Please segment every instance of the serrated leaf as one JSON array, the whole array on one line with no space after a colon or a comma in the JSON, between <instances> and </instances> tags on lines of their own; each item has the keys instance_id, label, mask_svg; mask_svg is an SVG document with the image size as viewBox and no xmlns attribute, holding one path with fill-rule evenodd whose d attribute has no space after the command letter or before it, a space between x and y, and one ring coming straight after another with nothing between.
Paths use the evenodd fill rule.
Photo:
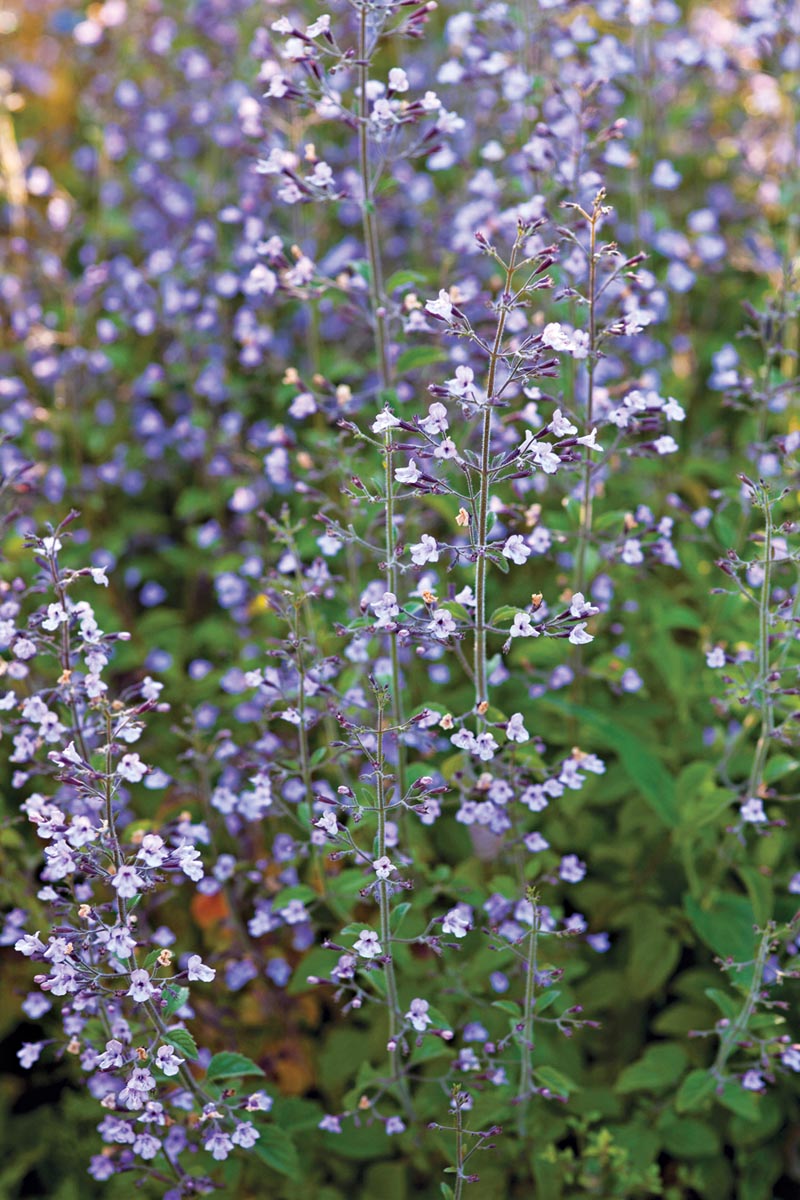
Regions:
<instances>
[{"instance_id":1,"label":"serrated leaf","mask_svg":"<svg viewBox=\"0 0 800 1200\"><path fill-rule=\"evenodd\" d=\"M552 989L540 995L537 999L534 1007L537 1015L539 1015L551 1007L561 995L561 991L557 989Z\"/></svg>"},{"instance_id":2,"label":"serrated leaf","mask_svg":"<svg viewBox=\"0 0 800 1200\"><path fill-rule=\"evenodd\" d=\"M188 987L181 987L165 986L163 990L163 994L167 1001L164 1012L167 1017L171 1016L182 1007L189 999L190 992Z\"/></svg>"},{"instance_id":3,"label":"serrated leaf","mask_svg":"<svg viewBox=\"0 0 800 1200\"><path fill-rule=\"evenodd\" d=\"M489 624L493 625L506 621L513 622L514 618L518 613L524 611L517 606L504 605L494 610L489 619Z\"/></svg>"},{"instance_id":4,"label":"serrated leaf","mask_svg":"<svg viewBox=\"0 0 800 1200\"><path fill-rule=\"evenodd\" d=\"M728 1082L724 1086L719 1098L720 1103L730 1111L748 1121L754 1121L758 1119L760 1107L759 1105L760 1097L753 1092L745 1089L738 1083Z\"/></svg>"},{"instance_id":5,"label":"serrated leaf","mask_svg":"<svg viewBox=\"0 0 800 1200\"><path fill-rule=\"evenodd\" d=\"M684 898L684 908L696 933L715 953L725 958L729 957L738 962L747 962L753 958L755 935L753 930L754 916L750 901L742 895L723 894L699 904L691 895Z\"/></svg>"},{"instance_id":6,"label":"serrated leaf","mask_svg":"<svg viewBox=\"0 0 800 1200\"><path fill-rule=\"evenodd\" d=\"M447 360L447 356L443 350L436 346L427 345L413 346L400 354L396 363L396 369L398 376L414 370Z\"/></svg>"},{"instance_id":7,"label":"serrated leaf","mask_svg":"<svg viewBox=\"0 0 800 1200\"><path fill-rule=\"evenodd\" d=\"M411 270L398 270L391 275L386 282L385 287L386 293L390 294L397 289L405 287L409 285L418 285L425 282L425 276L419 272Z\"/></svg>"},{"instance_id":8,"label":"serrated leaf","mask_svg":"<svg viewBox=\"0 0 800 1200\"><path fill-rule=\"evenodd\" d=\"M192 1061L197 1061L199 1054L197 1046L193 1037L189 1031L184 1029L176 1029L170 1031L164 1035L164 1040L171 1045L188 1059Z\"/></svg>"},{"instance_id":9,"label":"serrated leaf","mask_svg":"<svg viewBox=\"0 0 800 1200\"><path fill-rule=\"evenodd\" d=\"M679 824L679 815L674 783L671 775L661 761L644 746L640 732L626 727L586 707L573 704L562 697L549 694L539 702L576 718L582 725L598 732L607 746L615 751L632 784L666 827L673 828Z\"/></svg>"},{"instance_id":10,"label":"serrated leaf","mask_svg":"<svg viewBox=\"0 0 800 1200\"><path fill-rule=\"evenodd\" d=\"M734 1019L738 1014L740 1006L733 997L724 992L719 989L713 988L706 988L704 991L705 995L715 1003L725 1017L730 1020Z\"/></svg>"},{"instance_id":11,"label":"serrated leaf","mask_svg":"<svg viewBox=\"0 0 800 1200\"><path fill-rule=\"evenodd\" d=\"M505 1012L516 1020L518 1020L523 1016L523 1011L519 1004L513 1001L507 1000L499 1000L491 1002L493 1007Z\"/></svg>"},{"instance_id":12,"label":"serrated leaf","mask_svg":"<svg viewBox=\"0 0 800 1200\"><path fill-rule=\"evenodd\" d=\"M402 902L394 907L391 912L390 921L391 932L396 933L399 929L406 915L411 909L412 906L410 902Z\"/></svg>"},{"instance_id":13,"label":"serrated leaf","mask_svg":"<svg viewBox=\"0 0 800 1200\"><path fill-rule=\"evenodd\" d=\"M539 1084L549 1089L552 1093L566 1097L578 1089L578 1085L568 1076L554 1067L545 1065L534 1069L534 1076Z\"/></svg>"},{"instance_id":14,"label":"serrated leaf","mask_svg":"<svg viewBox=\"0 0 800 1200\"><path fill-rule=\"evenodd\" d=\"M274 1170L293 1179L300 1179L300 1162L296 1148L290 1137L281 1129L273 1125L259 1128L260 1136L253 1149L254 1153L265 1163Z\"/></svg>"},{"instance_id":15,"label":"serrated leaf","mask_svg":"<svg viewBox=\"0 0 800 1200\"><path fill-rule=\"evenodd\" d=\"M692 1111L699 1108L715 1093L715 1080L709 1071L698 1069L689 1073L683 1081L677 1093L674 1101L676 1110L680 1113Z\"/></svg>"},{"instance_id":16,"label":"serrated leaf","mask_svg":"<svg viewBox=\"0 0 800 1200\"><path fill-rule=\"evenodd\" d=\"M639 1091L658 1092L670 1087L680 1078L687 1064L687 1056L685 1050L676 1043L656 1043L646 1048L640 1059L623 1070L618 1078L615 1089L620 1095Z\"/></svg>"},{"instance_id":17,"label":"serrated leaf","mask_svg":"<svg viewBox=\"0 0 800 1200\"><path fill-rule=\"evenodd\" d=\"M252 1075L265 1075L264 1071L248 1057L234 1052L222 1052L212 1056L207 1069L206 1078L211 1081L236 1078Z\"/></svg>"},{"instance_id":18,"label":"serrated leaf","mask_svg":"<svg viewBox=\"0 0 800 1200\"><path fill-rule=\"evenodd\" d=\"M318 900L319 898L318 894L308 885L300 884L282 890L273 898L273 909L277 911L286 906L292 901L297 900L305 904Z\"/></svg>"}]
</instances>

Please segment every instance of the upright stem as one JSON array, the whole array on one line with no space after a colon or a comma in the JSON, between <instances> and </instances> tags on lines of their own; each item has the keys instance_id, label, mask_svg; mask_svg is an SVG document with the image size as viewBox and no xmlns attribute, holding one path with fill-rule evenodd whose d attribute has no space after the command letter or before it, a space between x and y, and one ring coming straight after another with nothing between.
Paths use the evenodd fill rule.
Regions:
<instances>
[{"instance_id":1,"label":"upright stem","mask_svg":"<svg viewBox=\"0 0 800 1200\"><path fill-rule=\"evenodd\" d=\"M533 1013L535 1002L535 990L538 959L538 937L540 924L538 904L535 897L531 900L533 907L533 916L531 929L528 939L528 955L526 967L526 984L524 1002L521 1056L520 1087L519 1130L520 1136L524 1136L526 1128L526 1103L531 1094L533 1087L532 1058L533 1044Z\"/></svg>"},{"instance_id":2,"label":"upright stem","mask_svg":"<svg viewBox=\"0 0 800 1200\"><path fill-rule=\"evenodd\" d=\"M768 678L770 667L769 644L769 608L771 592L773 528L772 510L766 489L762 487L761 492L765 522L765 532L763 574L759 603L758 671L761 697L761 729L752 765L748 786L748 797L757 795L769 747L769 743L773 729L773 708Z\"/></svg>"},{"instance_id":3,"label":"upright stem","mask_svg":"<svg viewBox=\"0 0 800 1200\"><path fill-rule=\"evenodd\" d=\"M762 933L755 961L753 965L753 975L744 1004L738 1015L725 1029L722 1035L717 1055L711 1069L713 1075L722 1083L724 1077L724 1072L729 1059L745 1036L750 1019L755 1009L758 998L763 986L763 975L774 933L774 928L768 927Z\"/></svg>"},{"instance_id":4,"label":"upright stem","mask_svg":"<svg viewBox=\"0 0 800 1200\"><path fill-rule=\"evenodd\" d=\"M589 352L587 360L587 373L586 432L590 432L590 428L593 417L596 328L596 251L597 209L596 206L589 221L590 237L588 294L589 312ZM576 591L584 592L586 585L586 555L591 534L593 512L592 465L589 452L587 450L583 473L583 491L580 515L576 569Z\"/></svg>"},{"instance_id":5,"label":"upright stem","mask_svg":"<svg viewBox=\"0 0 800 1200\"><path fill-rule=\"evenodd\" d=\"M400 1051L397 1044L398 1032L399 1002L391 943L389 885L386 879L378 879L378 888L380 923L380 940L384 955L384 975L386 983L386 998L388 1010L388 1039L392 1079L398 1087L407 1115L413 1116L407 1082L401 1071ZM384 711L383 704L379 702L376 757L376 786L378 822L377 849L378 859L386 856L386 822L387 800L385 780L384 740L383 717Z\"/></svg>"},{"instance_id":6,"label":"upright stem","mask_svg":"<svg viewBox=\"0 0 800 1200\"><path fill-rule=\"evenodd\" d=\"M456 1180L454 1192L454 1200L461 1200L464 1183L464 1143L463 1118L461 1106L456 1095L455 1104L456 1142Z\"/></svg>"},{"instance_id":7,"label":"upright stem","mask_svg":"<svg viewBox=\"0 0 800 1200\"><path fill-rule=\"evenodd\" d=\"M358 44L359 100L359 167L362 196L361 206L365 251L369 266L369 296L378 370L382 392L386 393L393 383L386 323L383 280L383 268L369 157L367 85L371 50L368 46L367 27L367 3L363 0L360 9ZM395 561L396 535L394 523L394 504L391 431L386 431L384 440L385 456L385 490L386 498L385 521L385 589L397 595L397 570ZM395 635L389 634L392 686L392 713L397 730L398 786L401 797L406 793L406 754L401 732L403 714L398 647Z\"/></svg>"},{"instance_id":8,"label":"upright stem","mask_svg":"<svg viewBox=\"0 0 800 1200\"><path fill-rule=\"evenodd\" d=\"M476 554L475 593L476 604L474 654L475 705L481 719L481 706L488 704L488 692L486 666L486 553L488 529L492 407L490 402L493 395L508 309L507 304L512 289L516 258L520 243L519 233L514 244L506 271L503 294L500 300L496 330L488 367L486 404L482 422Z\"/></svg>"}]
</instances>

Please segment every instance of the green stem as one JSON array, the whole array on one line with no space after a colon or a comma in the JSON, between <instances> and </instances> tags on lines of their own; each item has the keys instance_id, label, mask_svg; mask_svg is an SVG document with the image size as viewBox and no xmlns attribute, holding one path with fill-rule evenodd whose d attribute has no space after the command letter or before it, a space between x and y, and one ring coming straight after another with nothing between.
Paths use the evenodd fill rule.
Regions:
<instances>
[{"instance_id":1,"label":"green stem","mask_svg":"<svg viewBox=\"0 0 800 1200\"><path fill-rule=\"evenodd\" d=\"M456 1136L456 1166L457 1170L454 1194L454 1200L461 1200L463 1192L464 1180L464 1145L463 1120L461 1108L456 1097L455 1106Z\"/></svg>"},{"instance_id":2,"label":"green stem","mask_svg":"<svg viewBox=\"0 0 800 1200\"><path fill-rule=\"evenodd\" d=\"M587 374L586 433L590 432L590 427L593 419L596 340L596 233L598 210L596 205L590 219L589 277L588 288L589 314L589 352L587 360ZM586 587L586 555L591 534L593 514L592 473L591 455L587 448L583 474L583 490L579 527L575 591L584 592Z\"/></svg>"},{"instance_id":3,"label":"green stem","mask_svg":"<svg viewBox=\"0 0 800 1200\"><path fill-rule=\"evenodd\" d=\"M771 592L772 565L773 525L772 512L766 488L761 488L761 494L765 518L764 569L759 602L759 629L758 666L761 697L761 729L748 783L748 797L757 795L762 778L773 727L773 707L768 678L770 668L769 655L769 608Z\"/></svg>"},{"instance_id":4,"label":"green stem","mask_svg":"<svg viewBox=\"0 0 800 1200\"><path fill-rule=\"evenodd\" d=\"M521 1059L519 1107L519 1135L524 1138L526 1131L527 1102L533 1090L532 1050L533 1044L533 1013L535 1002L535 992L538 955L539 911L535 896L531 901L533 908L532 924L528 940L528 955L526 967L526 982L524 1002Z\"/></svg>"},{"instance_id":5,"label":"green stem","mask_svg":"<svg viewBox=\"0 0 800 1200\"><path fill-rule=\"evenodd\" d=\"M722 1035L716 1059L710 1071L721 1083L724 1079L724 1073L728 1060L736 1050L740 1041L746 1033L750 1019L755 1009L763 984L764 969L774 934L774 928L768 926L762 934L753 968L753 975L744 1004L734 1021L726 1027Z\"/></svg>"},{"instance_id":6,"label":"green stem","mask_svg":"<svg viewBox=\"0 0 800 1200\"><path fill-rule=\"evenodd\" d=\"M520 245L520 234L517 235L506 270L503 295L500 300L496 330L488 367L486 393L486 405L482 420L478 507L478 525L476 545L475 597L476 601L474 657L475 705L482 723L481 707L488 703L486 640L487 636L486 615L486 580L487 564L486 555L488 528L492 408L490 402L494 392L496 375L508 310L506 298L511 294L517 253Z\"/></svg>"},{"instance_id":7,"label":"green stem","mask_svg":"<svg viewBox=\"0 0 800 1200\"><path fill-rule=\"evenodd\" d=\"M384 968L388 1014L388 1035L391 1075L398 1088L407 1116L414 1117L407 1082L403 1075L398 1043L398 1022L400 1011L396 977L391 943L390 910L388 881L381 879L378 883L380 922L380 940L385 959ZM383 706L379 701L376 758L376 785L378 828L377 843L378 859L386 856L386 821L387 799L385 781Z\"/></svg>"},{"instance_id":8,"label":"green stem","mask_svg":"<svg viewBox=\"0 0 800 1200\"><path fill-rule=\"evenodd\" d=\"M382 260L374 194L370 172L367 88L371 53L367 43L367 3L362 0L359 22L358 49L359 84L360 88L358 122L359 167L362 195L361 205L364 242L369 268L369 295L378 369L382 392L386 393L393 383L387 332ZM397 572L395 560L396 537L394 522L394 502L391 435L388 430L385 435L385 491L386 495L385 524L385 589L397 595ZM401 798L406 792L406 749L402 739L403 709L400 681L399 657L396 637L390 634L392 713L397 730L398 786Z\"/></svg>"}]
</instances>

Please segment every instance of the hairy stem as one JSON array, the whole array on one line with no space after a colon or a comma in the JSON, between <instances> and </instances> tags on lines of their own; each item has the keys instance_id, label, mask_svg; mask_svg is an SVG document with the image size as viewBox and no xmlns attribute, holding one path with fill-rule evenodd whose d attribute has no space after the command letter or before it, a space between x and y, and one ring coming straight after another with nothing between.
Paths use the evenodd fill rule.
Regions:
<instances>
[{"instance_id":1,"label":"hairy stem","mask_svg":"<svg viewBox=\"0 0 800 1200\"><path fill-rule=\"evenodd\" d=\"M393 384L387 332L382 260L376 207L370 169L367 89L371 49L368 45L367 4L363 2L360 9L358 43L358 66L360 87L358 137L363 235L369 270L369 290L371 317L381 389L384 395ZM385 589L397 595L397 571L395 562L396 534L394 520L394 503L391 431L386 431L384 443L385 451ZM406 752L402 738L403 710L400 679L399 654L395 635L389 634L392 684L391 688L393 718L397 728L398 786L401 797L406 794Z\"/></svg>"},{"instance_id":2,"label":"hairy stem","mask_svg":"<svg viewBox=\"0 0 800 1200\"><path fill-rule=\"evenodd\" d=\"M490 402L494 393L495 382L508 310L508 300L511 294L517 254L522 236L518 232L506 270L503 294L500 299L497 323L488 367L486 391L486 404L482 421L478 503L478 524L476 546L475 598L476 602L474 654L475 705L481 717L481 707L488 703L486 636L486 581L487 565L486 554L488 529L492 407Z\"/></svg>"}]
</instances>

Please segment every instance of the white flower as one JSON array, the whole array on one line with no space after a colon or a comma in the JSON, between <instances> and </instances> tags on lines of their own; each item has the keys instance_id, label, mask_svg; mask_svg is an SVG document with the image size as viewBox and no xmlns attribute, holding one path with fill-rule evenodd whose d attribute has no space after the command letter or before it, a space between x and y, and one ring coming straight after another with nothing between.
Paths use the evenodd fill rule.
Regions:
<instances>
[{"instance_id":1,"label":"white flower","mask_svg":"<svg viewBox=\"0 0 800 1200\"><path fill-rule=\"evenodd\" d=\"M626 539L621 554L622 561L629 565L636 565L641 564L644 560L640 542L637 538Z\"/></svg>"},{"instance_id":2,"label":"white flower","mask_svg":"<svg viewBox=\"0 0 800 1200\"><path fill-rule=\"evenodd\" d=\"M588 617L597 614L600 610L586 601L582 592L575 592L571 600L570 609L570 615L576 618Z\"/></svg>"},{"instance_id":3,"label":"white flower","mask_svg":"<svg viewBox=\"0 0 800 1200\"><path fill-rule=\"evenodd\" d=\"M764 810L762 801L756 797L750 797L747 801L740 806L740 815L745 822L752 823L759 823L767 821L767 816Z\"/></svg>"},{"instance_id":4,"label":"white flower","mask_svg":"<svg viewBox=\"0 0 800 1200\"><path fill-rule=\"evenodd\" d=\"M546 443L536 443L531 449L532 458L535 463L540 466L545 473L550 474L556 473L561 465L561 460L550 445Z\"/></svg>"},{"instance_id":5,"label":"white flower","mask_svg":"<svg viewBox=\"0 0 800 1200\"><path fill-rule=\"evenodd\" d=\"M419 1032L424 1032L427 1026L432 1023L432 1018L428 1015L429 1003L425 1000L420 998L416 998L411 1001L409 1010L405 1014L406 1019L409 1020L413 1028Z\"/></svg>"},{"instance_id":6,"label":"white flower","mask_svg":"<svg viewBox=\"0 0 800 1200\"><path fill-rule=\"evenodd\" d=\"M529 740L529 734L524 726L522 714L518 712L512 715L505 726L506 737L511 741L523 743Z\"/></svg>"},{"instance_id":7,"label":"white flower","mask_svg":"<svg viewBox=\"0 0 800 1200\"><path fill-rule=\"evenodd\" d=\"M124 755L117 767L117 773L124 779L129 782L134 783L138 782L144 777L148 770L148 768L141 760L137 752Z\"/></svg>"},{"instance_id":8,"label":"white flower","mask_svg":"<svg viewBox=\"0 0 800 1200\"><path fill-rule=\"evenodd\" d=\"M593 636L586 632L585 622L580 622L574 626L569 635L569 641L574 645L581 645L589 643L593 640Z\"/></svg>"},{"instance_id":9,"label":"white flower","mask_svg":"<svg viewBox=\"0 0 800 1200\"><path fill-rule=\"evenodd\" d=\"M504 557L508 558L517 565L523 565L532 552L520 534L513 534L506 541L501 553Z\"/></svg>"},{"instance_id":10,"label":"white flower","mask_svg":"<svg viewBox=\"0 0 800 1200\"><path fill-rule=\"evenodd\" d=\"M474 378L474 371L468 366L461 365L456 368L455 377L444 382L450 394L458 398L465 398L472 389Z\"/></svg>"},{"instance_id":11,"label":"white flower","mask_svg":"<svg viewBox=\"0 0 800 1200\"><path fill-rule=\"evenodd\" d=\"M380 957L383 953L378 934L374 931L367 929L363 929L360 934L353 947L359 956L368 959Z\"/></svg>"},{"instance_id":12,"label":"white flower","mask_svg":"<svg viewBox=\"0 0 800 1200\"><path fill-rule=\"evenodd\" d=\"M437 562L439 558L439 551L436 539L429 535L423 534L419 543L410 546L410 551L412 560L416 565L421 566L431 562Z\"/></svg>"},{"instance_id":13,"label":"white flower","mask_svg":"<svg viewBox=\"0 0 800 1200\"><path fill-rule=\"evenodd\" d=\"M456 623L451 614L445 609L441 609L436 611L432 619L427 626L427 631L434 637L444 640L456 629Z\"/></svg>"},{"instance_id":14,"label":"white flower","mask_svg":"<svg viewBox=\"0 0 800 1200\"><path fill-rule=\"evenodd\" d=\"M126 994L132 997L135 1002L142 1003L150 999L154 993L154 989L151 982L149 974L146 969L140 968L131 972L130 979L130 986Z\"/></svg>"},{"instance_id":15,"label":"white flower","mask_svg":"<svg viewBox=\"0 0 800 1200\"><path fill-rule=\"evenodd\" d=\"M540 636L538 630L532 625L531 618L527 613L519 612L515 614L510 632L510 638L521 637L536 637Z\"/></svg>"},{"instance_id":16,"label":"white flower","mask_svg":"<svg viewBox=\"0 0 800 1200\"><path fill-rule=\"evenodd\" d=\"M371 427L372 431L376 433L385 433L388 429L400 425L400 420L388 408L384 408L381 413L377 416Z\"/></svg>"},{"instance_id":17,"label":"white flower","mask_svg":"<svg viewBox=\"0 0 800 1200\"><path fill-rule=\"evenodd\" d=\"M323 189L332 186L334 181L332 169L325 161L320 161L315 164L313 172L307 178L307 182L312 185Z\"/></svg>"},{"instance_id":18,"label":"white flower","mask_svg":"<svg viewBox=\"0 0 800 1200\"><path fill-rule=\"evenodd\" d=\"M209 982L213 980L216 974L216 970L203 963L199 955L194 954L189 957L187 964L188 976L189 981L196 981Z\"/></svg>"},{"instance_id":19,"label":"white flower","mask_svg":"<svg viewBox=\"0 0 800 1200\"><path fill-rule=\"evenodd\" d=\"M336 817L334 813L329 810L321 815L314 823L316 827L322 829L327 835L332 837L337 835L338 829L338 825Z\"/></svg>"},{"instance_id":20,"label":"white flower","mask_svg":"<svg viewBox=\"0 0 800 1200\"><path fill-rule=\"evenodd\" d=\"M563 416L560 409L556 409L553 414L550 424L550 428L555 436L561 438L577 433L577 427L572 424L568 419Z\"/></svg>"},{"instance_id":21,"label":"white flower","mask_svg":"<svg viewBox=\"0 0 800 1200\"><path fill-rule=\"evenodd\" d=\"M106 567L97 567L93 568L90 568L91 577L94 583L102 586L109 587L109 582L106 573L107 569Z\"/></svg>"},{"instance_id":22,"label":"white flower","mask_svg":"<svg viewBox=\"0 0 800 1200\"><path fill-rule=\"evenodd\" d=\"M440 402L435 402L429 406L428 414L424 419L420 420L420 426L429 436L446 431L448 427L447 411L444 405Z\"/></svg>"},{"instance_id":23,"label":"white flower","mask_svg":"<svg viewBox=\"0 0 800 1200\"><path fill-rule=\"evenodd\" d=\"M472 912L466 904L459 904L445 915L442 926L442 932L460 938L465 937L472 925Z\"/></svg>"},{"instance_id":24,"label":"white flower","mask_svg":"<svg viewBox=\"0 0 800 1200\"><path fill-rule=\"evenodd\" d=\"M677 443L671 435L662 435L654 441L653 445L659 455L664 455L676 452L679 448Z\"/></svg>"},{"instance_id":25,"label":"white flower","mask_svg":"<svg viewBox=\"0 0 800 1200\"><path fill-rule=\"evenodd\" d=\"M179 1057L172 1046L166 1045L161 1045L156 1053L155 1064L166 1076L174 1076L178 1074L179 1067L184 1063L185 1059Z\"/></svg>"},{"instance_id":26,"label":"white flower","mask_svg":"<svg viewBox=\"0 0 800 1200\"><path fill-rule=\"evenodd\" d=\"M453 304L447 291L440 289L437 300L430 300L426 302L426 311L448 322L452 321L453 309Z\"/></svg>"},{"instance_id":27,"label":"white flower","mask_svg":"<svg viewBox=\"0 0 800 1200\"><path fill-rule=\"evenodd\" d=\"M724 650L720 646L716 646L706 653L706 662L708 667L713 668L719 668L724 666L726 661Z\"/></svg>"},{"instance_id":28,"label":"white flower","mask_svg":"<svg viewBox=\"0 0 800 1200\"><path fill-rule=\"evenodd\" d=\"M409 82L405 71L401 68L392 68L389 72L388 80L389 88L395 92L401 93L406 92L409 88Z\"/></svg>"},{"instance_id":29,"label":"white flower","mask_svg":"<svg viewBox=\"0 0 800 1200\"><path fill-rule=\"evenodd\" d=\"M385 592L381 600L372 603L370 606L373 610L377 619L376 624L379 628L383 628L392 623L395 616L397 616L400 610L397 604L395 594L390 592Z\"/></svg>"},{"instance_id":30,"label":"white flower","mask_svg":"<svg viewBox=\"0 0 800 1200\"><path fill-rule=\"evenodd\" d=\"M478 735L475 741L475 746L474 751L481 761L489 761L493 758L498 746L497 742L491 733L485 732Z\"/></svg>"},{"instance_id":31,"label":"white flower","mask_svg":"<svg viewBox=\"0 0 800 1200\"><path fill-rule=\"evenodd\" d=\"M317 18L315 22L307 27L306 32L306 36L310 38L315 38L321 34L329 32L331 20L330 15L324 14Z\"/></svg>"},{"instance_id":32,"label":"white flower","mask_svg":"<svg viewBox=\"0 0 800 1200\"><path fill-rule=\"evenodd\" d=\"M46 619L42 621L42 628L50 631L54 631L62 624L68 622L68 614L60 603L52 603L48 605Z\"/></svg>"},{"instance_id":33,"label":"white flower","mask_svg":"<svg viewBox=\"0 0 800 1200\"><path fill-rule=\"evenodd\" d=\"M397 468L394 473L395 480L400 483L409 484L414 484L421 478L421 474L414 460L410 459L407 467L403 468Z\"/></svg>"},{"instance_id":34,"label":"white flower","mask_svg":"<svg viewBox=\"0 0 800 1200\"><path fill-rule=\"evenodd\" d=\"M571 341L570 351L574 359L579 360L586 358L589 353L590 341L588 333L584 331L578 330L573 333Z\"/></svg>"},{"instance_id":35,"label":"white flower","mask_svg":"<svg viewBox=\"0 0 800 1200\"><path fill-rule=\"evenodd\" d=\"M572 346L572 341L570 333L559 323L550 323L545 326L542 335L542 343L547 346L559 352L566 352L570 350Z\"/></svg>"},{"instance_id":36,"label":"white flower","mask_svg":"<svg viewBox=\"0 0 800 1200\"><path fill-rule=\"evenodd\" d=\"M597 431L595 427L590 433L576 439L578 445L582 445L590 449L602 450L601 446L597 445L596 439L597 435Z\"/></svg>"},{"instance_id":37,"label":"white flower","mask_svg":"<svg viewBox=\"0 0 800 1200\"><path fill-rule=\"evenodd\" d=\"M379 880L387 880L396 868L388 857L385 855L373 861L372 866Z\"/></svg>"}]
</instances>

